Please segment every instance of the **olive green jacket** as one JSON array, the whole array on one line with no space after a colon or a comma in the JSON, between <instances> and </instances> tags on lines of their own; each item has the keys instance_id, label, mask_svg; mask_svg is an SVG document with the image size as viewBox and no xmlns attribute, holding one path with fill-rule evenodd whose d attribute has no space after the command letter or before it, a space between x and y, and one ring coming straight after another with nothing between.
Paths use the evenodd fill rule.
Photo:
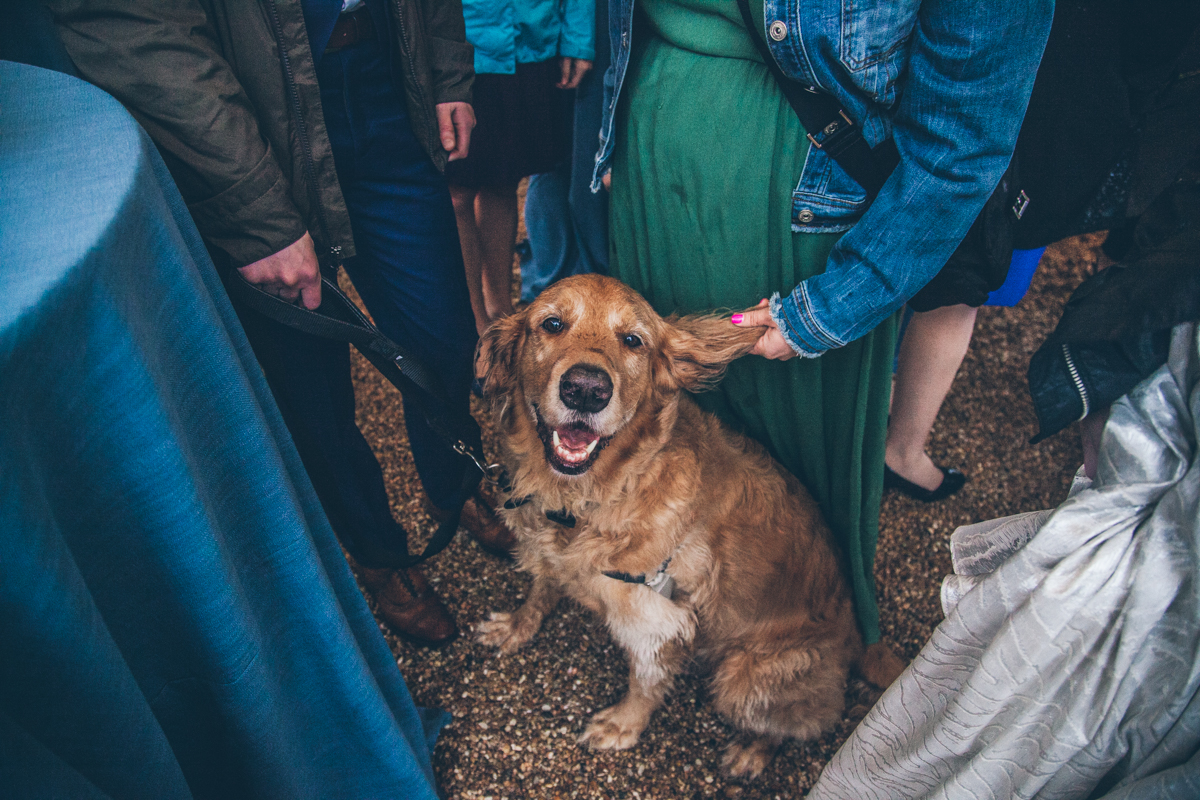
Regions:
<instances>
[{"instance_id":1,"label":"olive green jacket","mask_svg":"<svg viewBox=\"0 0 1200 800\"><path fill-rule=\"evenodd\" d=\"M280 251L309 231L323 264L334 264L355 254L349 218L337 178L321 105L313 59L299 0L46 0L57 24L59 35L81 76L115 96L132 112L158 146L208 246L225 252L238 267ZM446 164L436 121L435 104L471 100L473 49L466 41L460 0L388 0L396 75L403 75L408 112L416 135L439 168Z\"/></svg>"}]
</instances>

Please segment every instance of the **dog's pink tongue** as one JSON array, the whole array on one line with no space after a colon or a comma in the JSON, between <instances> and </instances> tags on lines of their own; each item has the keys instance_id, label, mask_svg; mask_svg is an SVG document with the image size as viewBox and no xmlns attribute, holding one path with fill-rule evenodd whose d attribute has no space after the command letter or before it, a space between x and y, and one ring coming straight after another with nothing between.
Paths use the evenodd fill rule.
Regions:
<instances>
[{"instance_id":1,"label":"dog's pink tongue","mask_svg":"<svg viewBox=\"0 0 1200 800\"><path fill-rule=\"evenodd\" d=\"M585 448L598 438L598 435L585 429L577 428L563 428L558 431L561 442L570 449L575 450L579 450Z\"/></svg>"}]
</instances>

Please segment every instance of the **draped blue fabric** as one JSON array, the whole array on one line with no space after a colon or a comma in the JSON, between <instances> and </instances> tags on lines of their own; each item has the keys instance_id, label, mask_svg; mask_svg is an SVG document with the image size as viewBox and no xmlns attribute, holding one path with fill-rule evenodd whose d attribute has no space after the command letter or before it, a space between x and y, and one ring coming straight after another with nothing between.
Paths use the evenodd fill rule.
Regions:
<instances>
[{"instance_id":1,"label":"draped blue fabric","mask_svg":"<svg viewBox=\"0 0 1200 800\"><path fill-rule=\"evenodd\" d=\"M423 721L356 585L185 207L152 143L115 99L73 77L0 61L0 793L6 797L135 798L436 798L429 753L438 724Z\"/></svg>"}]
</instances>

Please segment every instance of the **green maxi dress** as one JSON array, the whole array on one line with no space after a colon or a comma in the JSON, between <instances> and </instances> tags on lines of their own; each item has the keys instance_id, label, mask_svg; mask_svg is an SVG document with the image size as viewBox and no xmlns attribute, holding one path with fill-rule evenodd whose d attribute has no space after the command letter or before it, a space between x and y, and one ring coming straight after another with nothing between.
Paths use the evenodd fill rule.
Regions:
<instances>
[{"instance_id":1,"label":"green maxi dress","mask_svg":"<svg viewBox=\"0 0 1200 800\"><path fill-rule=\"evenodd\" d=\"M822 271L838 234L794 234L791 229L791 196L802 169L809 141L749 37L734 0L638 0L650 24L639 31L617 120L610 209L611 273L637 290L661 313L746 308L777 291L786 294L803 279ZM767 446L774 457L801 479L816 497L847 557L859 621L867 643L880 639L873 570L882 484L883 453L896 326L893 319L863 338L815 359L769 360L754 356L735 361L718 390L696 397L700 404Z\"/></svg>"}]
</instances>

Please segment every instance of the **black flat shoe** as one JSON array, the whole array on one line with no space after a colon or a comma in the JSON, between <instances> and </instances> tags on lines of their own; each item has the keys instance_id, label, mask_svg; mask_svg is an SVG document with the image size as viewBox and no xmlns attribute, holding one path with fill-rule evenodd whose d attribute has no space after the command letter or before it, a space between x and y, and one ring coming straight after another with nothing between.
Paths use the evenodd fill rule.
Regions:
<instances>
[{"instance_id":1,"label":"black flat shoe","mask_svg":"<svg viewBox=\"0 0 1200 800\"><path fill-rule=\"evenodd\" d=\"M924 488L905 479L884 464L884 489L894 489L912 498L922 502L929 503L942 500L958 492L963 486L967 479L964 474L953 468L939 467L943 474L943 480L936 489L930 490Z\"/></svg>"}]
</instances>

